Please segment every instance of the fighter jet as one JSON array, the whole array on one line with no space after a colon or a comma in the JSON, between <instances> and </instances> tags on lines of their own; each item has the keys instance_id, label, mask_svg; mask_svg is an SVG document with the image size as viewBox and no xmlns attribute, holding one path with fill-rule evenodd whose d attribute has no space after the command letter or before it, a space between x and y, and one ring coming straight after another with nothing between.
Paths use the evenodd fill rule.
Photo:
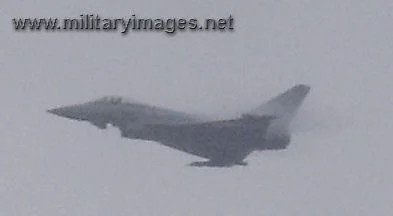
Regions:
<instances>
[{"instance_id":1,"label":"fighter jet","mask_svg":"<svg viewBox=\"0 0 393 216\"><path fill-rule=\"evenodd\" d=\"M194 115L150 105L135 101L128 100L122 97L108 96L84 103L46 110L50 113L70 119L89 122L101 129L105 129L109 123L119 129L122 137L133 139L149 140L180 151L207 159L206 161L196 161L189 164L190 166L229 167L236 165L248 165L244 160L252 151L286 149L290 142L290 133L289 126L292 119L310 90L310 86L299 84L239 117L226 120L215 120L198 117Z\"/></svg>"}]
</instances>

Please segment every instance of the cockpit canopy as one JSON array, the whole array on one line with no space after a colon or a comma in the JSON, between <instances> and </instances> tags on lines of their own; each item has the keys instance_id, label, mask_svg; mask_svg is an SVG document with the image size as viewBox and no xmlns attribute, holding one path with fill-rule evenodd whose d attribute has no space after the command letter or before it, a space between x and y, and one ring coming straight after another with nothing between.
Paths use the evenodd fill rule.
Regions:
<instances>
[{"instance_id":1,"label":"cockpit canopy","mask_svg":"<svg viewBox=\"0 0 393 216\"><path fill-rule=\"evenodd\" d=\"M94 101L91 102L96 103L105 103L117 105L118 104L132 104L136 102L131 100L120 96L105 96L103 97L98 99Z\"/></svg>"}]
</instances>

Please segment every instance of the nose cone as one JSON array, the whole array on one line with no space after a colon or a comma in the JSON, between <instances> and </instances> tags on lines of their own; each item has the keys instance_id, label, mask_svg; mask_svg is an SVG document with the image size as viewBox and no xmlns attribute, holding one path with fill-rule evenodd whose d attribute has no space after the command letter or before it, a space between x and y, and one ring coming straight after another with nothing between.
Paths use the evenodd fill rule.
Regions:
<instances>
[{"instance_id":1,"label":"nose cone","mask_svg":"<svg viewBox=\"0 0 393 216\"><path fill-rule=\"evenodd\" d=\"M79 120L86 120L87 118L87 113L85 108L81 106L68 106L64 107L50 109L46 111L52 114L67 118Z\"/></svg>"}]
</instances>

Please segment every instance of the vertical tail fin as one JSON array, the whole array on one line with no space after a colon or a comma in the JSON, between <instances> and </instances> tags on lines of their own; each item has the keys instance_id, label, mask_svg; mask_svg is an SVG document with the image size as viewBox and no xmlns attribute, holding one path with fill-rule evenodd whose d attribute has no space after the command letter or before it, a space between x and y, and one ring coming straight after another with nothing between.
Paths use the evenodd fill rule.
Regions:
<instances>
[{"instance_id":1,"label":"vertical tail fin","mask_svg":"<svg viewBox=\"0 0 393 216\"><path fill-rule=\"evenodd\" d=\"M297 111L303 102L310 90L310 87L307 85L300 84L295 86L281 94L271 99L265 103L250 111L248 114L260 116L264 115L268 115L277 117L268 128L266 134L266 138L267 142L270 146L270 148L275 149L286 148L290 141L290 124Z\"/></svg>"},{"instance_id":2,"label":"vertical tail fin","mask_svg":"<svg viewBox=\"0 0 393 216\"><path fill-rule=\"evenodd\" d=\"M270 115L275 116L279 118L288 117L292 118L296 113L296 112L309 92L311 88L307 85L300 84L295 86L281 94L271 99L265 103L250 111L249 114L261 116L262 115Z\"/></svg>"}]
</instances>

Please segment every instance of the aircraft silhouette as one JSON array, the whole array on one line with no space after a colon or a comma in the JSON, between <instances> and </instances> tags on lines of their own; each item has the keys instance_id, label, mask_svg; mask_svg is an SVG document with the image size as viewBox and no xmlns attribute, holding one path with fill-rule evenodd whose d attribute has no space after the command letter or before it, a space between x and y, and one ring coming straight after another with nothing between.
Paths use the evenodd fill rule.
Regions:
<instances>
[{"instance_id":1,"label":"aircraft silhouette","mask_svg":"<svg viewBox=\"0 0 393 216\"><path fill-rule=\"evenodd\" d=\"M285 149L290 142L290 135L289 126L292 119L310 90L309 86L301 84L293 87L240 117L227 120L214 120L199 118L190 114L127 100L121 97L108 96L90 102L46 110L50 113L75 120L90 122L101 129L105 129L108 123L119 128L122 136L128 138L154 141L168 147L187 153L208 159L207 161L198 161L188 164L191 166L230 167L234 165L248 165L244 160L251 152L261 150L272 150Z\"/></svg>"}]
</instances>

